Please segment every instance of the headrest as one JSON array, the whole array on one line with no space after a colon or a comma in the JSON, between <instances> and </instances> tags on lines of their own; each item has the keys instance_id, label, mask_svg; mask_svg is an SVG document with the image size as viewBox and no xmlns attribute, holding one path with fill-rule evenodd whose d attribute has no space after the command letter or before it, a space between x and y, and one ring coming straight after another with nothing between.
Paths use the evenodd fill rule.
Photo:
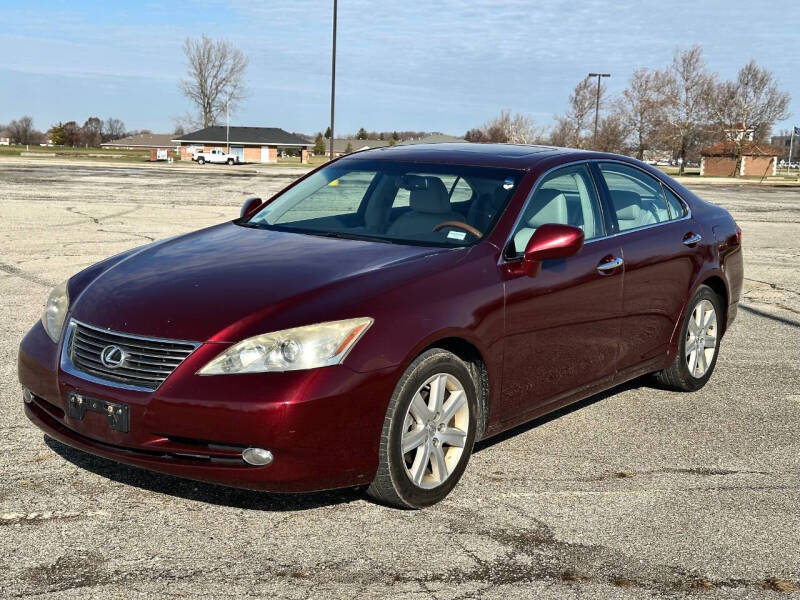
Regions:
<instances>
[{"instance_id":1,"label":"headrest","mask_svg":"<svg viewBox=\"0 0 800 600\"><path fill-rule=\"evenodd\" d=\"M623 190L613 190L612 197L615 211L618 219L623 220L634 220L639 219L641 198L639 194L633 191Z\"/></svg>"},{"instance_id":2,"label":"headrest","mask_svg":"<svg viewBox=\"0 0 800 600\"><path fill-rule=\"evenodd\" d=\"M566 198L560 190L554 189L544 188L537 191L533 199L534 214L529 218L528 222L529 226L535 229L544 224L549 223L567 223L567 203Z\"/></svg>"},{"instance_id":3,"label":"headrest","mask_svg":"<svg viewBox=\"0 0 800 600\"><path fill-rule=\"evenodd\" d=\"M452 211L447 190L443 182L437 177L425 177L426 187L419 189L413 189L410 193L410 206L413 211L422 213L441 214L449 213Z\"/></svg>"}]
</instances>

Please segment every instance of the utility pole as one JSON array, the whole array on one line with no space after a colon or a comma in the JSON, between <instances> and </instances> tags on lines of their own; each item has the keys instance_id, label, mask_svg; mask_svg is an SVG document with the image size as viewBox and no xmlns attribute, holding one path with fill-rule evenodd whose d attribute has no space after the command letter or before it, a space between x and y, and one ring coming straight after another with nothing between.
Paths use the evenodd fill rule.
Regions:
<instances>
[{"instance_id":1,"label":"utility pole","mask_svg":"<svg viewBox=\"0 0 800 600\"><path fill-rule=\"evenodd\" d=\"M333 0L333 24L332 47L332 71L331 90L330 123L329 154L329 159L334 160L334 116L335 94L335 81L336 59L337 16L337 0Z\"/></svg>"},{"instance_id":2,"label":"utility pole","mask_svg":"<svg viewBox=\"0 0 800 600\"><path fill-rule=\"evenodd\" d=\"M597 77L596 100L595 120L594 129L594 133L593 146L596 150L597 146L597 135L598 131L599 111L599 104L600 92L601 78L606 78L612 76L608 73L589 73L588 77Z\"/></svg>"},{"instance_id":3,"label":"utility pole","mask_svg":"<svg viewBox=\"0 0 800 600\"><path fill-rule=\"evenodd\" d=\"M795 134L798 130L798 128L793 126L790 133L790 144L789 155L787 165L787 175L790 175L790 171L792 162L793 148L793 138Z\"/></svg>"},{"instance_id":4,"label":"utility pole","mask_svg":"<svg viewBox=\"0 0 800 600\"><path fill-rule=\"evenodd\" d=\"M229 103L230 97L226 101L226 154L230 154L229 133L229 126L230 128L229 121Z\"/></svg>"}]
</instances>

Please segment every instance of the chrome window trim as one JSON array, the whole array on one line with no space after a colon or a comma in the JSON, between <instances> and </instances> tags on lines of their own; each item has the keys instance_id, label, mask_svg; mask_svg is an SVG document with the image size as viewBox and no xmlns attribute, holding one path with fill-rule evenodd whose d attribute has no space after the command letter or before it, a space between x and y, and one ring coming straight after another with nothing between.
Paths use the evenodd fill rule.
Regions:
<instances>
[{"instance_id":1,"label":"chrome window trim","mask_svg":"<svg viewBox=\"0 0 800 600\"><path fill-rule=\"evenodd\" d=\"M186 358L190 356L201 344L200 342L144 336L109 330L87 324L71 318L67 326L63 337L60 358L60 366L61 370L75 377L98 384L114 388L151 393L155 392L163 383L162 381L154 388L133 385L106 379L84 372L74 365L69 355L69 347L74 331L78 325L100 332L115 334L141 340L168 343L180 343L194 346L194 350ZM164 380L168 379L174 372L174 369Z\"/></svg>"},{"instance_id":2,"label":"chrome window trim","mask_svg":"<svg viewBox=\"0 0 800 600\"><path fill-rule=\"evenodd\" d=\"M675 194L686 208L686 215L678 219L673 219L622 231L586 240L583 246L596 242L677 222L690 219L692 214L690 205L670 186L665 184L662 180L643 169L626 161L615 159L595 159L582 159L557 165L545 171L537 178L537 182L529 193L515 221L510 233L502 247L501 252L500 264L514 262L522 259L522 255L511 258L505 257L505 250L513 238L529 204L545 178L552 172L567 167L583 164L616 163L633 168L655 179ZM602 201L599 197L599 190L595 189L600 203L601 215L603 212ZM590 176L592 176L593 183L596 189L597 184L590 168Z\"/></svg>"}]
</instances>

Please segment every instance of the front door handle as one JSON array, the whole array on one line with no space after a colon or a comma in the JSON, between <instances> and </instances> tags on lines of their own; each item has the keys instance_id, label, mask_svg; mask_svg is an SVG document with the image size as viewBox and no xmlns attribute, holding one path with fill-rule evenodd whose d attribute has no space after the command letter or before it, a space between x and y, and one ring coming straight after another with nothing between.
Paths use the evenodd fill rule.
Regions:
<instances>
[{"instance_id":1,"label":"front door handle","mask_svg":"<svg viewBox=\"0 0 800 600\"><path fill-rule=\"evenodd\" d=\"M622 258L617 257L605 262L601 262L597 267L597 270L601 272L607 272L617 268L621 266L624 262Z\"/></svg>"},{"instance_id":2,"label":"front door handle","mask_svg":"<svg viewBox=\"0 0 800 600\"><path fill-rule=\"evenodd\" d=\"M692 246L696 244L701 241L702 235L691 232L686 234L684 238L682 243L687 246Z\"/></svg>"}]
</instances>

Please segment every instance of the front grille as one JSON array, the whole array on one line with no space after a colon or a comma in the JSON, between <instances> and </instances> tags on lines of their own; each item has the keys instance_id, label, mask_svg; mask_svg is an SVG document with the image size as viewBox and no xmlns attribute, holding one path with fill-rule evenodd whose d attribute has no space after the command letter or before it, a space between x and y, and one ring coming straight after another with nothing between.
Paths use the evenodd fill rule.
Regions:
<instances>
[{"instance_id":1,"label":"front grille","mask_svg":"<svg viewBox=\"0 0 800 600\"><path fill-rule=\"evenodd\" d=\"M155 390L197 347L197 343L143 337L105 330L73 321L73 330L69 342L69 358L75 368L80 371L103 380L149 390ZM110 368L101 359L102 350L110 346L116 346L121 350L124 357L122 364L115 368Z\"/></svg>"}]
</instances>

